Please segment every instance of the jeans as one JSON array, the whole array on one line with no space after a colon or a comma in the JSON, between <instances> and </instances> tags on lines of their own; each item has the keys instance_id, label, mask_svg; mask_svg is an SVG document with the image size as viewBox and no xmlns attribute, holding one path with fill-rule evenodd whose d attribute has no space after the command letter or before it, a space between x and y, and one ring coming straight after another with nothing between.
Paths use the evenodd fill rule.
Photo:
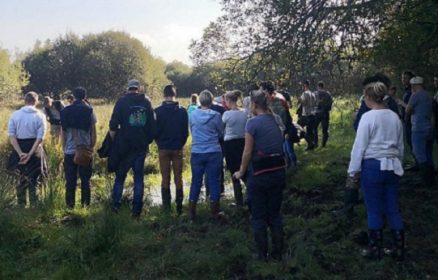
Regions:
<instances>
[{"instance_id":1,"label":"jeans","mask_svg":"<svg viewBox=\"0 0 438 280\"><path fill-rule=\"evenodd\" d=\"M322 139L322 146L324 147L328 141L329 135L328 131L329 129L330 116L330 112L321 112L316 114L315 119L315 123L314 130L315 142L314 140L316 147L318 144L318 127L321 122L323 138Z\"/></svg>"},{"instance_id":2,"label":"jeans","mask_svg":"<svg viewBox=\"0 0 438 280\"><path fill-rule=\"evenodd\" d=\"M433 139L432 130L426 130L424 131L412 131L412 143L414 155L416 160L418 164L425 164L433 166L433 160L432 156L433 150Z\"/></svg>"},{"instance_id":3,"label":"jeans","mask_svg":"<svg viewBox=\"0 0 438 280\"><path fill-rule=\"evenodd\" d=\"M91 163L86 167L79 166L73 162L74 155L65 154L64 159L64 169L66 184L66 204L68 208L73 208L75 204L75 195L77 183L77 177L78 173L81 180L81 206L88 206L90 203L90 179L92 175L92 167Z\"/></svg>"},{"instance_id":4,"label":"jeans","mask_svg":"<svg viewBox=\"0 0 438 280\"><path fill-rule=\"evenodd\" d=\"M183 150L159 150L159 158L160 170L162 178L161 188L170 188L171 175L171 171L173 170L174 182L177 189L183 189L182 171L183 172Z\"/></svg>"},{"instance_id":5,"label":"jeans","mask_svg":"<svg viewBox=\"0 0 438 280\"><path fill-rule=\"evenodd\" d=\"M383 219L384 215L387 219L391 229L395 230L399 230L403 229L403 224L399 208L399 203L398 199L399 191L399 179L401 178L392 171L380 171L380 160L368 159L362 162L361 180L361 184L368 215L368 228L372 230L379 230L383 228L384 221Z\"/></svg>"},{"instance_id":6,"label":"jeans","mask_svg":"<svg viewBox=\"0 0 438 280\"><path fill-rule=\"evenodd\" d=\"M255 176L251 176L248 179L248 193L250 204L251 220L252 226L254 231L264 231L269 226L271 229L276 228L282 228L282 216L280 211L282 202L282 193L286 184L285 173L284 169L272 172L265 173Z\"/></svg>"},{"instance_id":7,"label":"jeans","mask_svg":"<svg viewBox=\"0 0 438 280\"><path fill-rule=\"evenodd\" d=\"M123 192L124 184L129 169L132 169L134 177L134 185L133 204L132 211L133 215L138 215L141 213L143 205L144 183L144 164L146 153L141 153L133 156L129 158L127 162L121 164L116 172L116 176L113 189L112 198L112 205L113 209L119 209L121 205L121 201Z\"/></svg>"},{"instance_id":8,"label":"jeans","mask_svg":"<svg viewBox=\"0 0 438 280\"><path fill-rule=\"evenodd\" d=\"M201 186L202 188L203 175L206 174L207 181L209 190L210 200L213 202L218 202L220 198L220 187L221 173L223 170L222 166L223 162L221 152L214 152L212 153L192 153L191 157L191 161L192 179L189 199L193 202L197 202L199 197Z\"/></svg>"}]
</instances>

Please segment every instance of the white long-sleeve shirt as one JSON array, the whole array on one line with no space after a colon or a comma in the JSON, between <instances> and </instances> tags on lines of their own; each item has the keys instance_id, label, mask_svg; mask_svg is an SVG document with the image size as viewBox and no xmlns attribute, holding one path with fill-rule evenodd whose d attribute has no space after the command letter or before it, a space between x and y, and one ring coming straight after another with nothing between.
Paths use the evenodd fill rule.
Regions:
<instances>
[{"instance_id":1,"label":"white long-sleeve shirt","mask_svg":"<svg viewBox=\"0 0 438 280\"><path fill-rule=\"evenodd\" d=\"M402 161L404 153L403 131L401 122L399 118L395 113L388 109L381 109L377 110L371 110L365 113L362 117L359 124L354 144L351 153L351 157L348 172L351 175L361 171L362 159L376 159L380 161L380 170L385 170L392 171L399 176L403 175Z\"/></svg>"}]
</instances>

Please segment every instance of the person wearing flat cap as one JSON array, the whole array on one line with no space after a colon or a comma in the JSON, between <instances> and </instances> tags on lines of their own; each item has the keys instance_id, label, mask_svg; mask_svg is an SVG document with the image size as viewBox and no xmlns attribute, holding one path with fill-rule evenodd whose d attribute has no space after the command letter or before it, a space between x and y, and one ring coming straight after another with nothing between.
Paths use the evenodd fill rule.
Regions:
<instances>
[{"instance_id":1,"label":"person wearing flat cap","mask_svg":"<svg viewBox=\"0 0 438 280\"><path fill-rule=\"evenodd\" d=\"M419 167L421 176L424 184L429 185L433 183L434 179L434 165L432 156L433 148L433 126L432 122L433 104L433 97L424 89L424 79L418 75L410 79L410 84L412 88L412 95L406 108L406 119L411 118L412 130L412 134L411 138L412 142L414 155Z\"/></svg>"}]
</instances>

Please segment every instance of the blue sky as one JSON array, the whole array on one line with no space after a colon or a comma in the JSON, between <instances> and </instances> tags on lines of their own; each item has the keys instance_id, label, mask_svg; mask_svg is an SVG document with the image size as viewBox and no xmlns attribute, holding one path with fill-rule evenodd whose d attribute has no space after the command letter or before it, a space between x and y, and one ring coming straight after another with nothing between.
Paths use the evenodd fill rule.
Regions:
<instances>
[{"instance_id":1,"label":"blue sky","mask_svg":"<svg viewBox=\"0 0 438 280\"><path fill-rule=\"evenodd\" d=\"M209 23L221 15L219 0L0 0L0 47L13 51L17 48L21 51L30 50L37 39L43 41L55 38L66 33L71 32L81 35L109 30L124 31L141 40L145 45L149 47L154 55L162 57L165 61L179 60L190 64L188 46L192 38L198 38L202 35L202 31Z\"/></svg>"}]
</instances>

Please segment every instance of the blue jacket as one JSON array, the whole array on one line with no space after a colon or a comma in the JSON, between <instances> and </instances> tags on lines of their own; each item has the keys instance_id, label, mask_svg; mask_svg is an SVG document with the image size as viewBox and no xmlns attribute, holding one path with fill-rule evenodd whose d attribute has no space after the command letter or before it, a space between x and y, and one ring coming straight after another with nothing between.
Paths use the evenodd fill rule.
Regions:
<instances>
[{"instance_id":1,"label":"blue jacket","mask_svg":"<svg viewBox=\"0 0 438 280\"><path fill-rule=\"evenodd\" d=\"M157 107L155 110L156 115L157 127L155 138L157 144L159 149L168 150L181 150L185 144L188 136L188 116L187 112L184 108L180 107L178 102L164 101L161 106Z\"/></svg>"},{"instance_id":2,"label":"blue jacket","mask_svg":"<svg viewBox=\"0 0 438 280\"><path fill-rule=\"evenodd\" d=\"M190 120L190 126L192 134L192 153L202 153L221 152L221 147L218 140L222 137L223 133L224 126L221 117L219 113L211 109L205 110L199 109L192 112Z\"/></svg>"}]
</instances>

